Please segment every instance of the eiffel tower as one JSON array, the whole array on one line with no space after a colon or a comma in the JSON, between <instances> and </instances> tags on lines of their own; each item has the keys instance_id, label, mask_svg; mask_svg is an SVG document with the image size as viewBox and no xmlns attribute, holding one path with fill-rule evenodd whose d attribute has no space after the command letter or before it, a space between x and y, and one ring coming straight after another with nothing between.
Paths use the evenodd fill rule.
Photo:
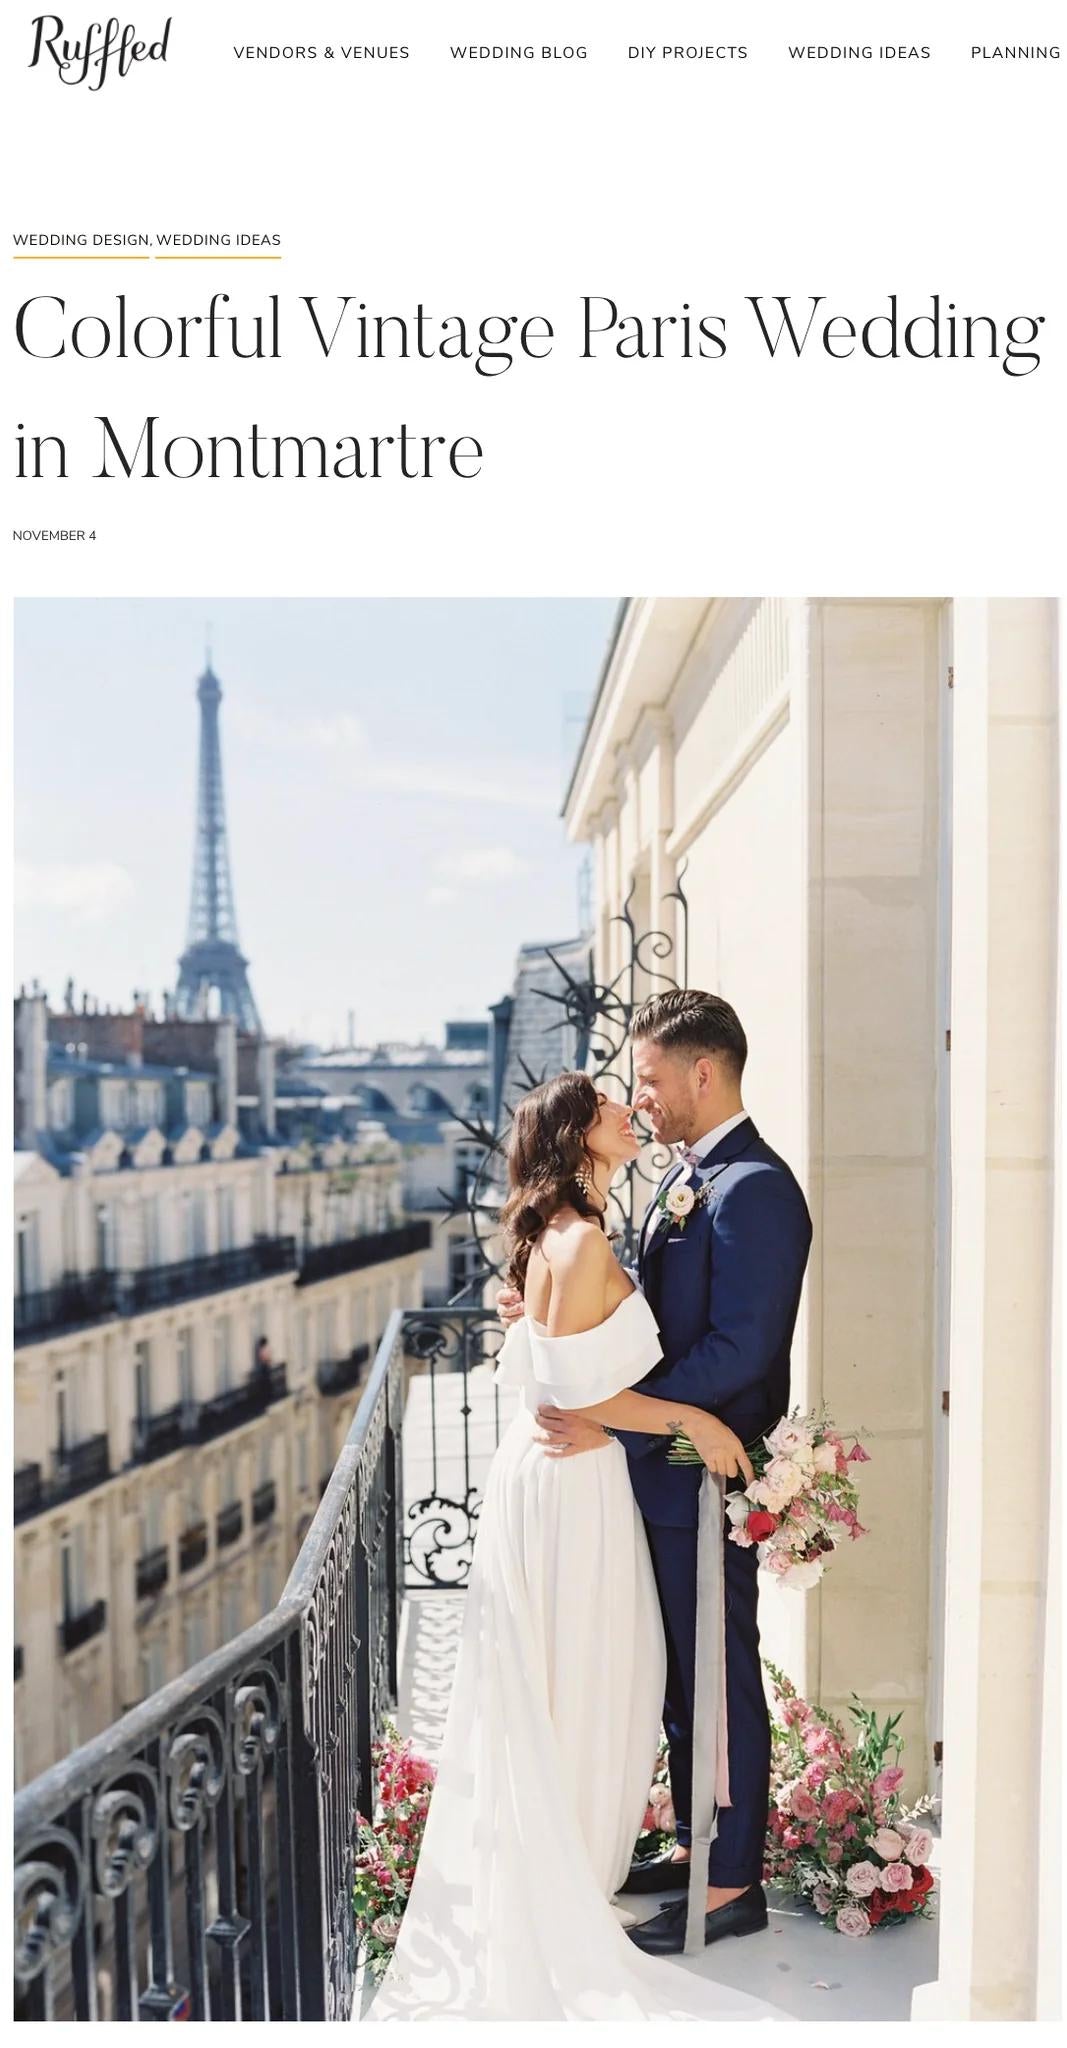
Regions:
<instances>
[{"instance_id":1,"label":"eiffel tower","mask_svg":"<svg viewBox=\"0 0 1067 2048\"><path fill-rule=\"evenodd\" d=\"M192 892L186 947L180 959L175 1004L179 1018L204 1018L214 1014L236 1017L240 1030L261 1036L261 1026L237 935L226 831L219 724L220 684L212 669L210 652L197 687L200 717L197 812Z\"/></svg>"}]
</instances>

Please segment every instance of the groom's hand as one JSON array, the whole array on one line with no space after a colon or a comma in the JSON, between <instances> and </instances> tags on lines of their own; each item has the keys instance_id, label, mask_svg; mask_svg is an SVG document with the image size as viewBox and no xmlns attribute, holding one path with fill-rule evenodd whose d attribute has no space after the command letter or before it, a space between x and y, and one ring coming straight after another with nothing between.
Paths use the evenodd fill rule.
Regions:
<instances>
[{"instance_id":1,"label":"groom's hand","mask_svg":"<svg viewBox=\"0 0 1067 2048\"><path fill-rule=\"evenodd\" d=\"M499 1318L507 1327L523 1317L525 1311L522 1294L514 1287L505 1287L498 1292L496 1305Z\"/></svg>"},{"instance_id":2,"label":"groom's hand","mask_svg":"<svg viewBox=\"0 0 1067 2048\"><path fill-rule=\"evenodd\" d=\"M612 1440L602 1427L579 1414L560 1410L551 1404L537 1408L537 1419L543 1433L538 1440L545 1446L547 1457L565 1457L606 1447Z\"/></svg>"}]
</instances>

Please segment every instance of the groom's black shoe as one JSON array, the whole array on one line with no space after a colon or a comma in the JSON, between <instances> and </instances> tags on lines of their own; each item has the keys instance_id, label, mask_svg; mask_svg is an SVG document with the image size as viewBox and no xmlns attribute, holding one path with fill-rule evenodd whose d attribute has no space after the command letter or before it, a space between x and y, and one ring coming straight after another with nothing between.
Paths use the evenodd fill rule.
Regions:
<instances>
[{"instance_id":1,"label":"groom's black shoe","mask_svg":"<svg viewBox=\"0 0 1067 2048\"><path fill-rule=\"evenodd\" d=\"M673 1845L656 1854L635 1860L626 1879L620 1888L620 1895L650 1895L687 1891L690 1865L689 1860L673 1861Z\"/></svg>"},{"instance_id":2,"label":"groom's black shoe","mask_svg":"<svg viewBox=\"0 0 1067 2048\"><path fill-rule=\"evenodd\" d=\"M766 1901L762 1886L754 1885L736 1899L705 1915L705 1946L729 1935L741 1936L766 1929L768 1924ZM688 1902L682 1900L665 1907L654 1916L625 1930L632 1942L652 1956L684 1953Z\"/></svg>"}]
</instances>

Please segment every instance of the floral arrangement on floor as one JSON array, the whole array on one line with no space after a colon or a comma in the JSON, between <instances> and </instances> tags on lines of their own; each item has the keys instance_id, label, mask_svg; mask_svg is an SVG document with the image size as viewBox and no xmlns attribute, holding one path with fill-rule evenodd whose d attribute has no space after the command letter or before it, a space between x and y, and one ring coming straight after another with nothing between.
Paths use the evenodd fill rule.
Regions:
<instances>
[{"instance_id":1,"label":"floral arrangement on floor","mask_svg":"<svg viewBox=\"0 0 1067 2048\"><path fill-rule=\"evenodd\" d=\"M373 1822L357 1815L358 1834L353 1901L356 1923L366 1965L375 1977L383 1974L395 1945L413 1881L436 1773L433 1765L416 1754L391 1723L385 1723L383 1736L372 1752L375 1775L375 1805Z\"/></svg>"},{"instance_id":2,"label":"floral arrangement on floor","mask_svg":"<svg viewBox=\"0 0 1067 2048\"><path fill-rule=\"evenodd\" d=\"M851 1468L870 1459L857 1440L849 1450L825 1410L818 1415L793 1415L780 1421L768 1435L746 1448L756 1476L745 1490L727 1496L728 1539L743 1548L757 1548L760 1567L794 1590L808 1590L818 1582L838 1546L846 1540L855 1541L867 1533L858 1518L858 1496ZM669 1462L691 1464L700 1460L688 1437L676 1436L668 1453Z\"/></svg>"},{"instance_id":3,"label":"floral arrangement on floor","mask_svg":"<svg viewBox=\"0 0 1067 2048\"><path fill-rule=\"evenodd\" d=\"M675 1840L676 1820L669 1780L667 1743L665 1737L661 1735L648 1802L634 1854L640 1858L659 1854Z\"/></svg>"},{"instance_id":4,"label":"floral arrangement on floor","mask_svg":"<svg viewBox=\"0 0 1067 2048\"><path fill-rule=\"evenodd\" d=\"M850 1937L861 1937L878 1927L929 1914L933 1878L927 1864L934 1838L918 1821L934 1809L930 1798L905 1811L899 1802L901 1740L897 1733L899 1714L881 1722L857 1698L850 1711L857 1725L854 1741L828 1712L805 1702L785 1675L767 1662L778 1709L772 1723L772 1766L765 1880L810 1901L826 1925Z\"/></svg>"}]
</instances>

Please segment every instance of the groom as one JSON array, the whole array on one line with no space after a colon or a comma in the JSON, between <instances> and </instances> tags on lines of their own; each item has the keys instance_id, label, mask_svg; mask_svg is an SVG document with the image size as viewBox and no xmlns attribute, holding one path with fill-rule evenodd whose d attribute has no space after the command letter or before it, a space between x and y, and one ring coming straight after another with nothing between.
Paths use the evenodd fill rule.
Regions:
<instances>
[{"instance_id":1,"label":"groom","mask_svg":"<svg viewBox=\"0 0 1067 2048\"><path fill-rule=\"evenodd\" d=\"M645 1115L658 1141L682 1148L662 1180L640 1232L638 1266L640 1283L659 1324L664 1357L635 1390L703 1407L723 1420L745 1444L768 1432L789 1408L790 1347L812 1233L804 1197L788 1166L765 1144L743 1106L740 1086L748 1047L740 1021L728 1002L700 991L680 990L653 997L635 1013L631 1029L636 1086L633 1107ZM693 1764L699 1498L704 1469L668 1463L669 1439L625 1434L631 1481L645 1520L665 1626L668 1661L664 1718L678 1846L633 1865L623 1892L683 1896L627 1932L638 1946L652 1954L681 1953L685 1947ZM730 1805L721 1807L709 1862L704 1942L761 1930L768 1922L761 1882L768 1802L770 1740L759 1653L756 1550L725 1542L725 1645ZM547 1408L538 1412L546 1434L575 1455L604 1446L604 1430L584 1418ZM674 1184L685 1184L695 1197L681 1225L663 1201Z\"/></svg>"}]
</instances>

